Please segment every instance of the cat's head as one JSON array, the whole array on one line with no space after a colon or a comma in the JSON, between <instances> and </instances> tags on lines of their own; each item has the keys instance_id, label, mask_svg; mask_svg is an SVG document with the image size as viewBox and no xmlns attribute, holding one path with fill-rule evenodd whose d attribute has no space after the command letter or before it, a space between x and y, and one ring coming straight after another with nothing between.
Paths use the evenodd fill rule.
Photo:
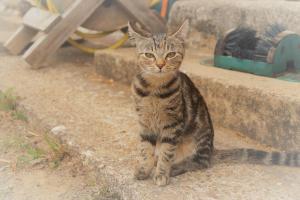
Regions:
<instances>
[{"instance_id":1,"label":"cat's head","mask_svg":"<svg viewBox=\"0 0 300 200\"><path fill-rule=\"evenodd\" d=\"M183 60L185 51L184 41L188 33L189 25L188 21L185 21L179 28L178 30L173 33L168 33L152 34L133 25L134 24L129 23L129 35L131 39L135 42L138 55L138 63L142 70L147 73L156 74L163 74L177 72Z\"/></svg>"}]
</instances>

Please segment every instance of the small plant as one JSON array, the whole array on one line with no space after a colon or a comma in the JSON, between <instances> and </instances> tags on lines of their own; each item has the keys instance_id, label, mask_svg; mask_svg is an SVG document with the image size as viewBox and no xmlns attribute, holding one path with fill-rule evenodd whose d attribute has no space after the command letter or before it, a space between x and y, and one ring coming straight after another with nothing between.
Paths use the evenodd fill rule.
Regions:
<instances>
[{"instance_id":1,"label":"small plant","mask_svg":"<svg viewBox=\"0 0 300 200\"><path fill-rule=\"evenodd\" d=\"M28 119L24 112L17 110L14 112L12 112L12 115L15 119L27 122L28 120Z\"/></svg>"},{"instance_id":2,"label":"small plant","mask_svg":"<svg viewBox=\"0 0 300 200\"><path fill-rule=\"evenodd\" d=\"M40 159L41 158L45 156L45 152L44 150L37 147L29 146L27 148L27 154L29 154L31 156L32 160Z\"/></svg>"},{"instance_id":3,"label":"small plant","mask_svg":"<svg viewBox=\"0 0 300 200\"><path fill-rule=\"evenodd\" d=\"M59 167L62 161L65 157L67 153L64 148L59 142L59 141L52 137L47 134L42 134L38 136L32 140L28 140L28 138L22 138L24 137L10 139L13 141L13 145L15 146L22 152L20 156L17 157L17 166L20 167L32 164L36 164L36 162L47 163L50 167L55 168Z\"/></svg>"},{"instance_id":4,"label":"small plant","mask_svg":"<svg viewBox=\"0 0 300 200\"><path fill-rule=\"evenodd\" d=\"M30 163L32 160L30 156L25 154L26 155L21 155L17 157L17 161L16 166L19 168L24 166L30 164Z\"/></svg>"},{"instance_id":5,"label":"small plant","mask_svg":"<svg viewBox=\"0 0 300 200\"><path fill-rule=\"evenodd\" d=\"M43 149L32 144L24 139L19 145L20 147L20 149L23 153L19 156L17 158L17 166L20 167L25 166L39 159L46 159L46 154L47 152Z\"/></svg>"},{"instance_id":6,"label":"small plant","mask_svg":"<svg viewBox=\"0 0 300 200\"><path fill-rule=\"evenodd\" d=\"M45 134L44 139L50 149L50 157L51 155L50 161L49 159L51 165L53 168L57 168L60 164L61 162L65 157L67 153L64 148L63 145L60 144L58 140L52 137L47 134Z\"/></svg>"},{"instance_id":7,"label":"small plant","mask_svg":"<svg viewBox=\"0 0 300 200\"><path fill-rule=\"evenodd\" d=\"M13 93L13 89L9 89L4 92L3 93L0 89L0 110L5 111L13 111L17 109L17 98Z\"/></svg>"},{"instance_id":8,"label":"small plant","mask_svg":"<svg viewBox=\"0 0 300 200\"><path fill-rule=\"evenodd\" d=\"M0 89L0 111L10 112L12 117L18 120L24 121L27 122L28 120L28 119L24 112L18 108L18 104L17 102L19 99L19 97L15 96L12 88L9 89L3 92Z\"/></svg>"}]
</instances>

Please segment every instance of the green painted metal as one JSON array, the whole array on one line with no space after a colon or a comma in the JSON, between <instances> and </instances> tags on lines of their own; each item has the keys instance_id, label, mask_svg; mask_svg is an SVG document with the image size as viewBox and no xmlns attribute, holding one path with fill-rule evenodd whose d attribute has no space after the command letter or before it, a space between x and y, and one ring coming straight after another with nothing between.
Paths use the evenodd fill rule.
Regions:
<instances>
[{"instance_id":1,"label":"green painted metal","mask_svg":"<svg viewBox=\"0 0 300 200\"><path fill-rule=\"evenodd\" d=\"M281 40L276 48L275 54L273 60L274 69L273 70L274 73L281 73L281 72L286 70L289 64L289 62L293 62L293 65L297 71L297 68L299 71L300 67L300 36L296 34L289 34Z\"/></svg>"},{"instance_id":2,"label":"green painted metal","mask_svg":"<svg viewBox=\"0 0 300 200\"><path fill-rule=\"evenodd\" d=\"M262 62L257 62L252 60L242 59L237 58L229 56L215 56L214 59L214 65L217 67L233 70L251 73L254 74L264 76L272 76L273 74L273 65L271 64L266 63Z\"/></svg>"},{"instance_id":3,"label":"green painted metal","mask_svg":"<svg viewBox=\"0 0 300 200\"><path fill-rule=\"evenodd\" d=\"M288 67L294 68L296 71L300 71L300 36L296 34L289 34L280 41L277 46L274 54L272 63L268 63L250 60L245 59L241 59L229 56L215 55L214 60L214 65L217 67L250 73L258 75L272 77L278 74L283 73L287 71Z\"/></svg>"}]
</instances>

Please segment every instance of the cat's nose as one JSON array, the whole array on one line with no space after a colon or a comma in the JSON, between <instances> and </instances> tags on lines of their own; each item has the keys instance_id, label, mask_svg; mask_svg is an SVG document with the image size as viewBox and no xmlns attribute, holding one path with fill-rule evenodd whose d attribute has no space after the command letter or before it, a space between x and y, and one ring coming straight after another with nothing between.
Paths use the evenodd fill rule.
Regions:
<instances>
[{"instance_id":1,"label":"cat's nose","mask_svg":"<svg viewBox=\"0 0 300 200\"><path fill-rule=\"evenodd\" d=\"M167 63L163 60L158 60L156 63L157 67L160 69L162 69L166 64Z\"/></svg>"}]
</instances>

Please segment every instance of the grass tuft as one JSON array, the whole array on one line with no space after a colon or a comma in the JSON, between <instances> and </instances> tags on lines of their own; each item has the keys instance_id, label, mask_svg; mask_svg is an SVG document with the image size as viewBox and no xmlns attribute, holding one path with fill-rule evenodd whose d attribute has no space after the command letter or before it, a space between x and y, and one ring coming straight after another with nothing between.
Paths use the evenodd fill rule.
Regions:
<instances>
[{"instance_id":1,"label":"grass tuft","mask_svg":"<svg viewBox=\"0 0 300 200\"><path fill-rule=\"evenodd\" d=\"M27 150L28 155L30 155L33 161L34 160L39 159L45 156L45 151L37 147L29 146L28 145Z\"/></svg>"},{"instance_id":2,"label":"grass tuft","mask_svg":"<svg viewBox=\"0 0 300 200\"><path fill-rule=\"evenodd\" d=\"M24 112L17 110L13 112L12 111L12 115L15 119L20 120L26 122L28 122L28 119Z\"/></svg>"},{"instance_id":3,"label":"grass tuft","mask_svg":"<svg viewBox=\"0 0 300 200\"><path fill-rule=\"evenodd\" d=\"M14 94L14 90L11 88L3 92L0 89L0 111L10 112L11 116L15 119L27 122L28 120L28 119L25 113L20 109L19 110L18 103L19 97Z\"/></svg>"},{"instance_id":4,"label":"grass tuft","mask_svg":"<svg viewBox=\"0 0 300 200\"><path fill-rule=\"evenodd\" d=\"M63 159L64 159L67 154L67 153L63 145L56 139L52 137L47 134L45 134L44 139L48 146L51 152L51 156L50 163L53 168L57 168L61 163Z\"/></svg>"},{"instance_id":5,"label":"grass tuft","mask_svg":"<svg viewBox=\"0 0 300 200\"><path fill-rule=\"evenodd\" d=\"M17 100L18 98L12 93L14 93L12 88L8 89L4 92L3 93L0 89L0 110L5 111L13 111L17 109Z\"/></svg>"}]
</instances>

